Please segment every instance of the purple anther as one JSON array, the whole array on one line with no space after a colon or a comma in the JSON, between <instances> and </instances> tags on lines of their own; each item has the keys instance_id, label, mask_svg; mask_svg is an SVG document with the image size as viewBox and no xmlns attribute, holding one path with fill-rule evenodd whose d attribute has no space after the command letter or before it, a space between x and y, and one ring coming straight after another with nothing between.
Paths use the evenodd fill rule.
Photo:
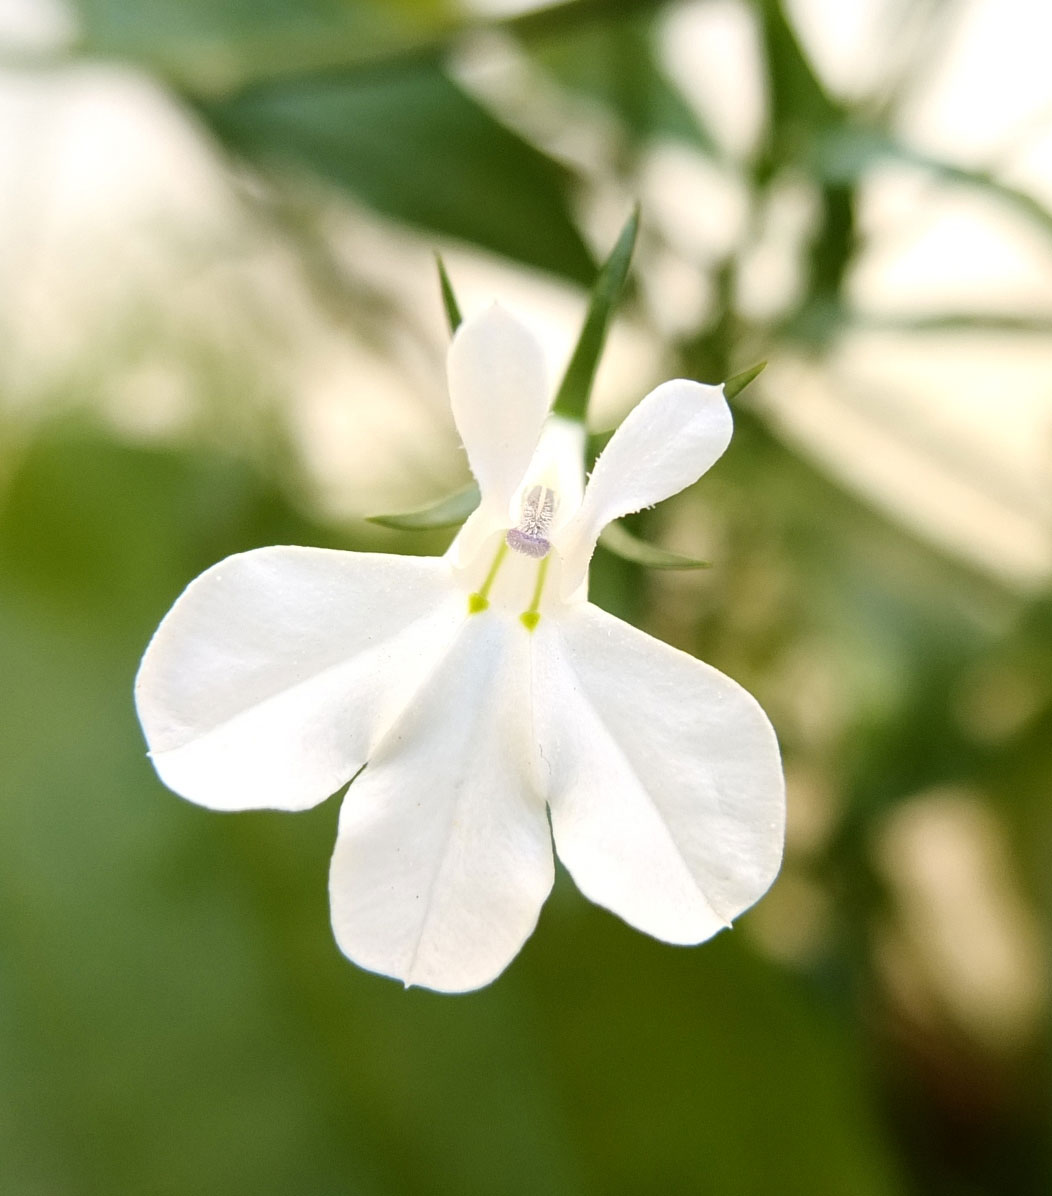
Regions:
<instances>
[{"instance_id":1,"label":"purple anther","mask_svg":"<svg viewBox=\"0 0 1052 1196\"><path fill-rule=\"evenodd\" d=\"M506 541L509 547L522 554L535 559L542 559L548 554L551 546L549 540L540 535L516 528L509 530L506 534Z\"/></svg>"},{"instance_id":2,"label":"purple anther","mask_svg":"<svg viewBox=\"0 0 1052 1196\"><path fill-rule=\"evenodd\" d=\"M523 499L519 526L506 532L506 541L508 546L520 553L535 559L543 559L549 552L551 547L548 535L556 507L556 494L551 490L540 485L532 487Z\"/></svg>"}]
</instances>

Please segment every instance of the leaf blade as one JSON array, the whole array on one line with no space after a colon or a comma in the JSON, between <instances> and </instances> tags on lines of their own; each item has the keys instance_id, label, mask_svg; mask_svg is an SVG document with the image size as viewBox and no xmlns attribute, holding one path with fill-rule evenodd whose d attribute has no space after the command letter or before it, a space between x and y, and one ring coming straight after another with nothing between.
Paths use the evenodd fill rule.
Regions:
<instances>
[{"instance_id":1,"label":"leaf blade","mask_svg":"<svg viewBox=\"0 0 1052 1196\"><path fill-rule=\"evenodd\" d=\"M543 271L587 283L594 277L594 263L571 215L567 197L571 174L497 119L430 60L390 69L262 85L226 98L198 101L197 110L223 145L256 169L313 176L383 215L427 231L473 244Z\"/></svg>"}]
</instances>

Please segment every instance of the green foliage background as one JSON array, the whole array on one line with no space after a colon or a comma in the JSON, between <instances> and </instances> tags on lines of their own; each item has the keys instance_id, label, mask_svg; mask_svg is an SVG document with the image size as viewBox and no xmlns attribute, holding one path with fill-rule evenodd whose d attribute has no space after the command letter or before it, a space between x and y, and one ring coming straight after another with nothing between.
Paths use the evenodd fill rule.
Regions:
<instances>
[{"instance_id":1,"label":"green foliage background","mask_svg":"<svg viewBox=\"0 0 1052 1196\"><path fill-rule=\"evenodd\" d=\"M902 804L934 786L964 786L979 793L1008 842L1011 876L1048 943L1052 838L1052 605L1046 595L1025 599L942 555L865 506L784 446L749 405L739 407L735 442L696 509L728 545L686 621L668 621L668 582L601 554L592 573L594 600L739 677L772 712L791 769L805 768L837 796L830 836L786 865L827 901L819 942L798 958L781 957L744 926L697 951L658 945L587 904L563 876L520 960L489 990L455 999L400 988L348 965L330 939L325 886L338 802L301 815L206 813L166 793L145 760L130 685L149 634L184 584L223 554L279 542L375 548L376 530L324 522L289 482L296 469L284 435L257 456L194 444L135 447L91 415L93 379L73 379L82 415L3 425L0 526L0 1194L18 1196L110 1194L697 1193L707 1196L1051 1192L1049 1035L1043 1024L1010 1045L974 1037L938 999L922 1019L902 1005L881 967L881 938L898 914L874 855L881 830ZM591 282L594 257L573 214L581 180L468 94L444 68L463 16L441 0L140 0L79 0L83 35L73 54L130 62L157 76L240 171L285 197L325 190L430 235L454 238L581 284ZM735 310L736 256L715 274L716 317L668 349L682 372L716 379L790 344L820 355L853 316L844 283L858 247L857 187L875 160L897 159L994 196L1044 237L1052 219L1035 201L990 175L927 159L894 140L890 110L847 108L818 80L780 3L756 0L771 104L766 141L743 167L757 208L786 171L812 179L819 198L803 293L791 311L760 327ZM658 137L713 156L715 141L661 70L652 35L662 4L576 0L502 25L551 78L611 113L623 142L622 183L631 192L634 154ZM778 677L803 644L834 663L845 705L838 734L815 745ZM977 737L958 716L961 695L987 686L993 704L1007 675L1031 694L1028 717L999 739ZM410 534L386 548L432 552L441 542ZM968 332L984 319L948 311L943 322ZM650 514L633 529L657 536L662 525Z\"/></svg>"}]
</instances>

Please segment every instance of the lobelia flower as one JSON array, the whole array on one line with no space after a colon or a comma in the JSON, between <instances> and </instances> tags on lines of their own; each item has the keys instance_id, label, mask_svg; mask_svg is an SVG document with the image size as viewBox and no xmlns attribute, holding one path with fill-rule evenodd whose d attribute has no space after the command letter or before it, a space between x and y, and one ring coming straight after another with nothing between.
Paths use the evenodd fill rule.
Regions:
<instances>
[{"instance_id":1,"label":"lobelia flower","mask_svg":"<svg viewBox=\"0 0 1052 1196\"><path fill-rule=\"evenodd\" d=\"M776 736L756 700L723 674L589 604L586 573L599 533L608 522L667 498L692 483L726 450L733 424L721 387L670 380L647 395L614 433L585 487L583 425L550 413L542 350L527 329L496 305L460 326L449 351L448 376L453 414L481 494L480 504L441 559L278 546L230 556L191 583L162 622L142 659L135 699L154 765L164 783L189 800L217 810L309 809L355 777L344 799L330 875L332 922L342 952L367 969L440 991L466 991L489 983L508 965L530 934L554 880L552 842L582 893L639 929L670 943L696 944L712 936L763 894L779 869L784 831L784 788Z\"/></svg>"}]
</instances>

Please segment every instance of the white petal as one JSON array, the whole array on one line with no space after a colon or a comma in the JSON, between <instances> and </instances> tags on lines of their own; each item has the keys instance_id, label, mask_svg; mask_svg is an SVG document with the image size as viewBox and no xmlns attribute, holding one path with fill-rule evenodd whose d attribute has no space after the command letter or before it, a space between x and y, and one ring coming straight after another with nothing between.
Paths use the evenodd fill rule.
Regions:
<instances>
[{"instance_id":1,"label":"white petal","mask_svg":"<svg viewBox=\"0 0 1052 1196\"><path fill-rule=\"evenodd\" d=\"M463 322L454 337L448 355L448 381L453 415L482 495L483 505L499 509L503 518L531 460L550 401L543 350L530 330L496 304Z\"/></svg>"},{"instance_id":2,"label":"white petal","mask_svg":"<svg viewBox=\"0 0 1052 1196\"><path fill-rule=\"evenodd\" d=\"M535 679L538 735L542 757L550 769L549 803L557 852L583 893L643 931L673 943L699 943L719 930L764 893L779 869L784 835L784 788L778 747L770 723L754 699L734 682L716 670L587 604L569 610L556 627L542 622L535 635L547 635L546 651L538 651Z\"/></svg>"},{"instance_id":3,"label":"white petal","mask_svg":"<svg viewBox=\"0 0 1052 1196\"><path fill-rule=\"evenodd\" d=\"M468 620L452 650L346 794L330 879L333 926L340 948L362 967L412 983L444 991L464 991L488 984L509 964L533 929L553 880L553 857L543 798L539 796L529 710L529 636L516 621L488 612Z\"/></svg>"},{"instance_id":4,"label":"white petal","mask_svg":"<svg viewBox=\"0 0 1052 1196\"><path fill-rule=\"evenodd\" d=\"M580 510L556 545L567 564L563 595L575 590L582 580L600 531L609 522L670 497L696 481L722 454L729 444L733 428L731 413L720 387L680 379L666 382L647 395L619 426L597 461L589 481Z\"/></svg>"},{"instance_id":5,"label":"white petal","mask_svg":"<svg viewBox=\"0 0 1052 1196\"><path fill-rule=\"evenodd\" d=\"M443 654L464 615L463 596L452 591L448 564L439 558L418 558L276 546L229 557L193 581L162 622L145 653L136 682L136 704L157 771L167 785L186 798L212 808L228 810L267 807L292 810L316 805L349 780L364 762L371 747L426 676L430 661Z\"/></svg>"}]
</instances>

